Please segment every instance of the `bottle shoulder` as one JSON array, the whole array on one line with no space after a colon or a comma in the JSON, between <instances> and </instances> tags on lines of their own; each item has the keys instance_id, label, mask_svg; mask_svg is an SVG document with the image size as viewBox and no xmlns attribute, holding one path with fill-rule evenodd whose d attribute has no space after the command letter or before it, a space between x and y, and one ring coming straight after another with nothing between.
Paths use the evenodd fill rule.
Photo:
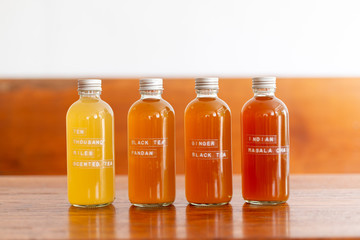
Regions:
<instances>
[{"instance_id":1,"label":"bottle shoulder","mask_svg":"<svg viewBox=\"0 0 360 240\"><path fill-rule=\"evenodd\" d=\"M269 111L280 112L288 113L288 111L287 107L283 101L276 97L270 97L272 98L266 97L260 97L256 98L254 97L250 99L244 104L244 105L241 112L243 113L250 112L265 112Z\"/></svg>"},{"instance_id":2,"label":"bottle shoulder","mask_svg":"<svg viewBox=\"0 0 360 240\"><path fill-rule=\"evenodd\" d=\"M114 115L113 110L109 104L103 100L101 100L102 105L109 111L109 114L110 112L113 116L113 113Z\"/></svg>"},{"instance_id":3,"label":"bottle shoulder","mask_svg":"<svg viewBox=\"0 0 360 240\"><path fill-rule=\"evenodd\" d=\"M170 103L169 103L165 100L161 98L162 99L140 99L133 103L129 110L129 114L133 112L151 113L156 112L160 113L161 112L168 112L175 113L173 108Z\"/></svg>"},{"instance_id":4,"label":"bottle shoulder","mask_svg":"<svg viewBox=\"0 0 360 240\"><path fill-rule=\"evenodd\" d=\"M207 114L208 113L223 113L228 112L230 115L231 113L230 107L229 107L226 102L219 98L195 98L188 104L185 110L185 114L190 114L194 112L199 113Z\"/></svg>"},{"instance_id":5,"label":"bottle shoulder","mask_svg":"<svg viewBox=\"0 0 360 240\"><path fill-rule=\"evenodd\" d=\"M94 100L88 101L84 101L81 99L79 99L70 106L67 112L67 115L72 114L86 114L101 113L105 113L109 114L113 116L113 111L110 105L106 102L101 99Z\"/></svg>"}]
</instances>

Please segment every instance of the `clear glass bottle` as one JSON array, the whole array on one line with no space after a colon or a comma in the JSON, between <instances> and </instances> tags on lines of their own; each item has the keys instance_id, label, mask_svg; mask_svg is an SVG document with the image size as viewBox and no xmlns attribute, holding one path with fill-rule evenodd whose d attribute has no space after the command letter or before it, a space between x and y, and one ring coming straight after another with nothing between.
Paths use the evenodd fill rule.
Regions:
<instances>
[{"instance_id":1,"label":"clear glass bottle","mask_svg":"<svg viewBox=\"0 0 360 240\"><path fill-rule=\"evenodd\" d=\"M67 164L68 196L69 202L73 205L79 207L101 207L112 203L115 197L114 180L114 125L113 112L110 106L100 98L101 90L101 80L97 79L84 79L78 81L78 90L80 97L68 110L66 118L67 140Z\"/></svg>"},{"instance_id":2,"label":"clear glass bottle","mask_svg":"<svg viewBox=\"0 0 360 240\"><path fill-rule=\"evenodd\" d=\"M175 199L175 114L171 105L163 99L161 95L163 91L163 81L159 78L140 79L140 89L141 99L135 102L128 111L128 189L130 202L136 206L143 207L155 207L171 205Z\"/></svg>"},{"instance_id":3,"label":"clear glass bottle","mask_svg":"<svg viewBox=\"0 0 360 240\"><path fill-rule=\"evenodd\" d=\"M218 78L197 78L195 81L195 86L197 97L189 103L185 110L185 166L186 198L190 204L203 206L214 205L222 205L230 202L232 195L232 161L231 138L231 114L230 109L226 103L217 97L218 89Z\"/></svg>"},{"instance_id":4,"label":"clear glass bottle","mask_svg":"<svg viewBox=\"0 0 360 240\"><path fill-rule=\"evenodd\" d=\"M278 204L286 202L289 196L289 114L286 105L279 99L275 97L276 77L259 77L253 79L253 85L254 97L247 102L243 107L241 113L242 154L242 187L243 197L246 202L254 204Z\"/></svg>"}]
</instances>

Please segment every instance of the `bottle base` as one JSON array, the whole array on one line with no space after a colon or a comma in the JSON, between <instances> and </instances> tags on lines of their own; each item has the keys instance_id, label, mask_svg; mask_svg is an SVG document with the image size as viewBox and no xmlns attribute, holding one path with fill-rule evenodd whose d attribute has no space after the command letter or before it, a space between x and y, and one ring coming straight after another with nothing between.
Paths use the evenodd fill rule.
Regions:
<instances>
[{"instance_id":1,"label":"bottle base","mask_svg":"<svg viewBox=\"0 0 360 240\"><path fill-rule=\"evenodd\" d=\"M205 207L218 206L222 206L227 204L230 202L215 203L195 203L189 202L189 204L194 206L201 207Z\"/></svg>"},{"instance_id":2,"label":"bottle base","mask_svg":"<svg viewBox=\"0 0 360 240\"><path fill-rule=\"evenodd\" d=\"M245 200L245 202L253 205L277 205L285 203L287 201L261 201L249 200Z\"/></svg>"},{"instance_id":3,"label":"bottle base","mask_svg":"<svg viewBox=\"0 0 360 240\"><path fill-rule=\"evenodd\" d=\"M148 204L132 203L132 204L137 207L145 208L149 208L164 207L170 206L173 202L168 202L166 203L154 203Z\"/></svg>"},{"instance_id":4,"label":"bottle base","mask_svg":"<svg viewBox=\"0 0 360 240\"><path fill-rule=\"evenodd\" d=\"M72 204L72 206L80 208L99 208L107 206L113 203L111 202L107 203L101 204L87 205Z\"/></svg>"}]
</instances>

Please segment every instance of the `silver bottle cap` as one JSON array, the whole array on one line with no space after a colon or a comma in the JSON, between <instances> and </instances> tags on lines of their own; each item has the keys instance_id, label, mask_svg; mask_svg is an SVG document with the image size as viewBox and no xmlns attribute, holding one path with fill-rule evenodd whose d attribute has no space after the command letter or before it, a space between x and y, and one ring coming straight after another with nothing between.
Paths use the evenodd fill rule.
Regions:
<instances>
[{"instance_id":1,"label":"silver bottle cap","mask_svg":"<svg viewBox=\"0 0 360 240\"><path fill-rule=\"evenodd\" d=\"M103 89L101 88L102 80L100 79L79 79L78 82L78 91L92 91L90 90L96 91L100 91Z\"/></svg>"},{"instance_id":2,"label":"silver bottle cap","mask_svg":"<svg viewBox=\"0 0 360 240\"><path fill-rule=\"evenodd\" d=\"M271 88L276 88L276 77L255 77L253 78L252 79L252 88L254 89Z\"/></svg>"},{"instance_id":3,"label":"silver bottle cap","mask_svg":"<svg viewBox=\"0 0 360 240\"><path fill-rule=\"evenodd\" d=\"M161 78L142 78L144 79L140 79L140 86L139 90L141 91L148 90L163 90L163 79Z\"/></svg>"},{"instance_id":4,"label":"silver bottle cap","mask_svg":"<svg viewBox=\"0 0 360 240\"><path fill-rule=\"evenodd\" d=\"M205 78L196 78L195 81L195 89L198 90L210 89L218 90L219 88L219 79L216 77L209 77Z\"/></svg>"}]
</instances>

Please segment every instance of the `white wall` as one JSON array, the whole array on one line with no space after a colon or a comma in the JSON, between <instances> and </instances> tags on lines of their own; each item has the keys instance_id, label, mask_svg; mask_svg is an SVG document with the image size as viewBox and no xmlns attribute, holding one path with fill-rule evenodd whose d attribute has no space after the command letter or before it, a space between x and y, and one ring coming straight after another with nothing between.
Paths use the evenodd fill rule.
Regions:
<instances>
[{"instance_id":1,"label":"white wall","mask_svg":"<svg viewBox=\"0 0 360 240\"><path fill-rule=\"evenodd\" d=\"M244 0L178 0L126 0L122 1L56 0L0 0L0 77L78 77L93 76L123 77L130 76L195 76L206 75L229 76L249 76L266 74L282 76L360 76L360 1L334 0L301 0L297 1L283 0Z\"/></svg>"}]
</instances>

